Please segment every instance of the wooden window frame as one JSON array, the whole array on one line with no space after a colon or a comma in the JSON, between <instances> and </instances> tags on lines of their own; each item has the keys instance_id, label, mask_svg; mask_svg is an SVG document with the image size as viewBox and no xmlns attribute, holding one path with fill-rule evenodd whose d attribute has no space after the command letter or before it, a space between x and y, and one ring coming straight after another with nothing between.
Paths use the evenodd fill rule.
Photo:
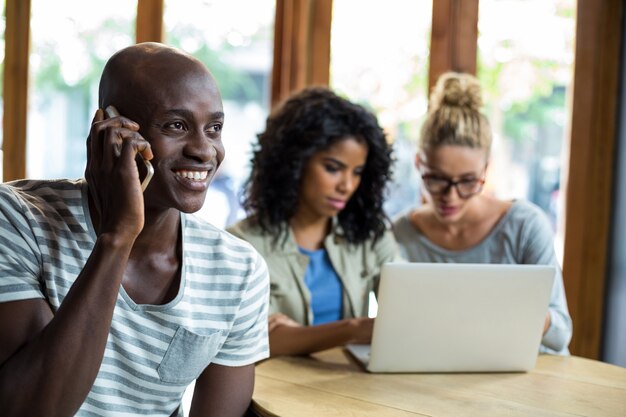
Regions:
<instances>
[{"instance_id":1,"label":"wooden window frame","mask_svg":"<svg viewBox=\"0 0 626 417\"><path fill-rule=\"evenodd\" d=\"M431 38L429 69L429 91L432 89L440 75L448 71L464 72L476 75L477 65L478 16L479 0L433 0Z\"/></svg>"},{"instance_id":2,"label":"wooden window frame","mask_svg":"<svg viewBox=\"0 0 626 417\"><path fill-rule=\"evenodd\" d=\"M624 8L622 0L578 0L574 78L567 179L563 274L570 312L575 330L569 350L576 355L600 360L603 333L605 292L613 195L612 191L614 172L614 151L618 134L617 117L621 62L622 23Z\"/></svg>"},{"instance_id":3,"label":"wooden window frame","mask_svg":"<svg viewBox=\"0 0 626 417\"><path fill-rule=\"evenodd\" d=\"M31 0L6 0L5 6L6 10L5 49L3 88L3 181L9 181L24 178L26 174L27 103L28 93L28 66L30 38L30 16Z\"/></svg>"},{"instance_id":4,"label":"wooden window frame","mask_svg":"<svg viewBox=\"0 0 626 417\"><path fill-rule=\"evenodd\" d=\"M274 50L271 93L271 106L274 106L294 92L311 85L329 85L330 57L330 39L332 8L332 0L276 0L275 28L274 33Z\"/></svg>"},{"instance_id":5,"label":"wooden window frame","mask_svg":"<svg viewBox=\"0 0 626 417\"><path fill-rule=\"evenodd\" d=\"M164 40L163 19L164 13L164 0L138 0L137 6L136 29L136 43L147 42L157 42L162 43Z\"/></svg>"}]
</instances>

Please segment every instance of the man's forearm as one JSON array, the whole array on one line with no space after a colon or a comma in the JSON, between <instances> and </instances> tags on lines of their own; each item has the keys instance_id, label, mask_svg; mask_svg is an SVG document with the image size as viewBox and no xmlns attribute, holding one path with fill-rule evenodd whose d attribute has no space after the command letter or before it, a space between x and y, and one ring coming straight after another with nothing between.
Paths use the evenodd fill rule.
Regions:
<instances>
[{"instance_id":1,"label":"man's forearm","mask_svg":"<svg viewBox=\"0 0 626 417\"><path fill-rule=\"evenodd\" d=\"M243 417L250 403L254 387L254 365L247 365L236 367L230 367L214 364L210 364L196 381L193 399L189 417Z\"/></svg>"},{"instance_id":2,"label":"man's forearm","mask_svg":"<svg viewBox=\"0 0 626 417\"><path fill-rule=\"evenodd\" d=\"M56 313L42 330L21 347L0 366L0 406L3 416L20 415L48 415L53 409L55 415L74 415L85 399L97 375L104 353L117 297L131 249L133 243L107 235L100 235L90 257Z\"/></svg>"}]
</instances>

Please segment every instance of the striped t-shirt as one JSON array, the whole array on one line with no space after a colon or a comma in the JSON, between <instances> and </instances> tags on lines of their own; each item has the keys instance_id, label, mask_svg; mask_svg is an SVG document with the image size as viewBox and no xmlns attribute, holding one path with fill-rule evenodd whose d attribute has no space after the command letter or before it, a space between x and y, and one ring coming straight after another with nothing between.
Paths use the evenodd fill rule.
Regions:
<instances>
[{"instance_id":1,"label":"striped t-shirt","mask_svg":"<svg viewBox=\"0 0 626 417\"><path fill-rule=\"evenodd\" d=\"M105 351L97 377L77 416L182 415L181 398L186 387L197 378L210 362L230 367L251 364L268 356L267 315L269 281L265 262L250 245L193 216L181 214L183 249L180 290L173 300L163 305L136 305L121 286L119 292ZM37 181L24 180L0 185L0 302L40 298L47 299L53 311L57 310L88 258L95 244L96 236L89 214L86 182L82 180L70 181Z\"/></svg>"}]
</instances>

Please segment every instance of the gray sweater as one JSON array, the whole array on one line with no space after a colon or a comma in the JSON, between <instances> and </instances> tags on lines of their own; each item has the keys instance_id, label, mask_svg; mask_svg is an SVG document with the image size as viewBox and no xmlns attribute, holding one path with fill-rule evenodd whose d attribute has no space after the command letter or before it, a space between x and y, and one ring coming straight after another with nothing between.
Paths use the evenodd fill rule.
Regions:
<instances>
[{"instance_id":1,"label":"gray sweater","mask_svg":"<svg viewBox=\"0 0 626 417\"><path fill-rule=\"evenodd\" d=\"M568 354L568 346L572 333L572 322L568 312L562 274L554 252L552 231L549 223L544 214L538 207L527 201L516 200L508 211L485 238L476 245L466 250L454 251L445 249L433 243L412 224L407 212L396 219L393 225L393 230L402 255L411 262L487 263L504 264L532 264L553 265L557 267L557 274L552 291L549 307L551 324L543 339L539 351L549 353Z\"/></svg>"}]
</instances>

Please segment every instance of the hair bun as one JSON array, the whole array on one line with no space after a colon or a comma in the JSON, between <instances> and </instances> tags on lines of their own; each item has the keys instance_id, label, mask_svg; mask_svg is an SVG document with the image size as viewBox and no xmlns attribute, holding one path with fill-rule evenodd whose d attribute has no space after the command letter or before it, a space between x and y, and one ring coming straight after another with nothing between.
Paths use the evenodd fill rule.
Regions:
<instances>
[{"instance_id":1,"label":"hair bun","mask_svg":"<svg viewBox=\"0 0 626 417\"><path fill-rule=\"evenodd\" d=\"M472 111L479 111L482 106L482 94L480 84L476 77L469 74L451 72L441 74L432 92L430 99L430 111L433 112L445 106L454 107L460 107Z\"/></svg>"}]
</instances>

